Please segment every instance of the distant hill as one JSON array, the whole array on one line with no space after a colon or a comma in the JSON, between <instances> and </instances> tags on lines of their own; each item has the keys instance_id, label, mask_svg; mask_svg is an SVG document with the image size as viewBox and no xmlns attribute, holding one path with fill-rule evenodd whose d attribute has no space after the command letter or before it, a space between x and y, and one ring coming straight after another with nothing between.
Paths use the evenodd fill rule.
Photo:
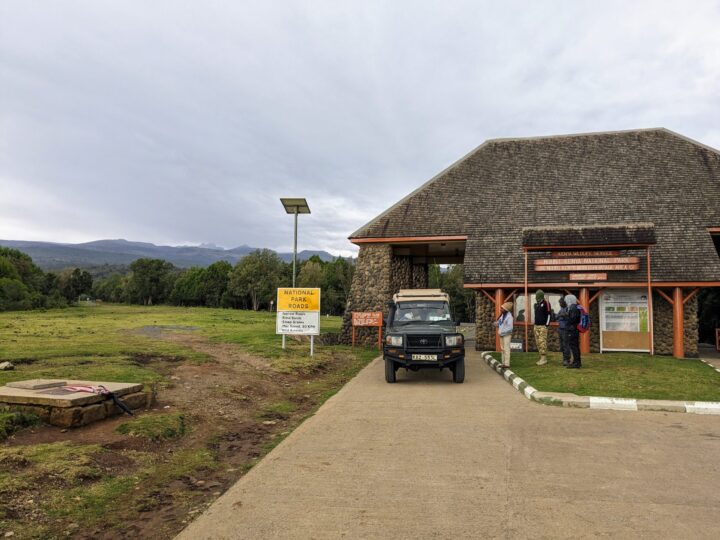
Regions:
<instances>
[{"instance_id":1,"label":"distant hill","mask_svg":"<svg viewBox=\"0 0 720 540\"><path fill-rule=\"evenodd\" d=\"M17 249L31 256L36 264L45 270L54 270L72 267L92 267L106 265L128 265L138 258L154 258L163 259L179 267L199 266L204 267L221 260L225 260L233 264L249 253L259 249L245 245L226 250L209 244L201 246L159 246L149 243L120 240L101 240L78 244L67 244L43 242L0 240L0 246ZM312 251L306 250L298 253L298 260L305 260L317 254L324 261L334 260L334 256L325 251ZM278 253L279 257L286 262L292 261L292 253Z\"/></svg>"}]
</instances>

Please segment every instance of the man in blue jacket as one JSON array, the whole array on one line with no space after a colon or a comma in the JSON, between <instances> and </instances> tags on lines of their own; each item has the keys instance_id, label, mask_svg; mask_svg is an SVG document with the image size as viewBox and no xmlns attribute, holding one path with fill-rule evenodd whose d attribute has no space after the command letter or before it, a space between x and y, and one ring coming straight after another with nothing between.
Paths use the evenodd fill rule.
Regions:
<instances>
[{"instance_id":1,"label":"man in blue jacket","mask_svg":"<svg viewBox=\"0 0 720 540\"><path fill-rule=\"evenodd\" d=\"M570 363L570 350L568 344L568 308L564 298L562 296L559 300L560 309L556 316L558 324L558 330L560 346L560 350L562 353L564 366L568 366Z\"/></svg>"}]
</instances>

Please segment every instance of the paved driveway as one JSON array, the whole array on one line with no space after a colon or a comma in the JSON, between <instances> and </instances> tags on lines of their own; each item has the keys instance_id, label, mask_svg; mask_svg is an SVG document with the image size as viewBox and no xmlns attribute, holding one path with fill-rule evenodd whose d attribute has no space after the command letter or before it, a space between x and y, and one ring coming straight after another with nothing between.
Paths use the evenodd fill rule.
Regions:
<instances>
[{"instance_id":1,"label":"paved driveway","mask_svg":"<svg viewBox=\"0 0 720 540\"><path fill-rule=\"evenodd\" d=\"M607 411L550 407L529 402L486 366L475 352L468 356L466 384L451 384L449 372L401 373L397 385L385 384L382 362L376 360L235 485L179 536L184 539L343 538L577 538L581 537L718 538L720 526L720 417L672 413Z\"/></svg>"}]
</instances>

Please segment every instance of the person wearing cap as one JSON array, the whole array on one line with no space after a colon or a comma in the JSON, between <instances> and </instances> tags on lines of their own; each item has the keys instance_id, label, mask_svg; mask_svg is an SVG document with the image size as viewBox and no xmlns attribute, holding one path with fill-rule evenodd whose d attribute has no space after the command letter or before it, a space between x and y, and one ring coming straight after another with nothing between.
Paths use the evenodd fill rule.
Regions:
<instances>
[{"instance_id":1,"label":"person wearing cap","mask_svg":"<svg viewBox=\"0 0 720 540\"><path fill-rule=\"evenodd\" d=\"M498 329L498 333L500 340L502 355L501 367L510 368L510 357L511 353L510 349L511 345L511 340L513 328L512 302L505 302L501 307L501 316L493 323Z\"/></svg>"},{"instance_id":2,"label":"person wearing cap","mask_svg":"<svg viewBox=\"0 0 720 540\"><path fill-rule=\"evenodd\" d=\"M536 302L534 306L534 335L537 347L540 357L536 364L540 366L547 364L546 353L547 355L547 341L548 327L551 321L551 315L552 311L549 302L545 299L543 290L537 290L535 296Z\"/></svg>"}]
</instances>

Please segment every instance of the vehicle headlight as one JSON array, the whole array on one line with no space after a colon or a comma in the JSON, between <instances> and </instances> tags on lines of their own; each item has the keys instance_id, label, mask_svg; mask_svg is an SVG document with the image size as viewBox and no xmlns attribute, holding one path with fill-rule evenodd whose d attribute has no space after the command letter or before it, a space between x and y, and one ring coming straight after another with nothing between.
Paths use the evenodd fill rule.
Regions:
<instances>
[{"instance_id":1,"label":"vehicle headlight","mask_svg":"<svg viewBox=\"0 0 720 540\"><path fill-rule=\"evenodd\" d=\"M403 337L400 335L387 335L386 338L386 344L391 346L395 346L399 347L403 345Z\"/></svg>"},{"instance_id":2,"label":"vehicle headlight","mask_svg":"<svg viewBox=\"0 0 720 540\"><path fill-rule=\"evenodd\" d=\"M463 346L463 337L460 333L455 335L449 335L445 336L445 346L449 347Z\"/></svg>"}]
</instances>

